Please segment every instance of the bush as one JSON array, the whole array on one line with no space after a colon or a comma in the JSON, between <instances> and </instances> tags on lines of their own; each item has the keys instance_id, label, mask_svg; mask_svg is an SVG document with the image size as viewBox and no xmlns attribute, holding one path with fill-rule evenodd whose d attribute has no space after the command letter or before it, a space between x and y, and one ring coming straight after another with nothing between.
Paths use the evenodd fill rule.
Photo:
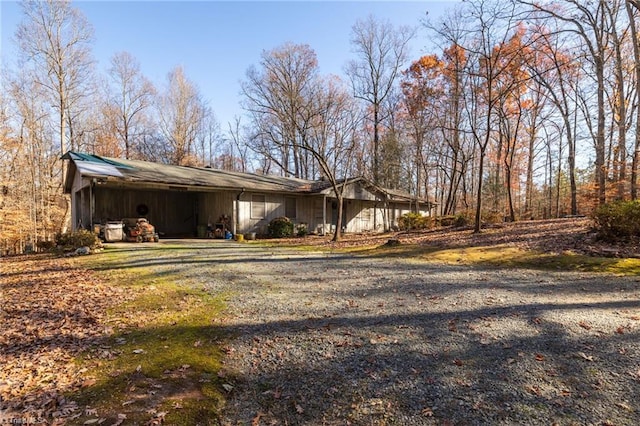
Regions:
<instances>
[{"instance_id":1,"label":"bush","mask_svg":"<svg viewBox=\"0 0 640 426\"><path fill-rule=\"evenodd\" d=\"M505 216L498 212L493 211L489 212L483 212L481 218L482 222L485 224L499 224L504 222L505 220Z\"/></svg>"},{"instance_id":2,"label":"bush","mask_svg":"<svg viewBox=\"0 0 640 426\"><path fill-rule=\"evenodd\" d=\"M640 237L640 202L636 201L617 201L599 206L593 213L594 225L599 237L604 240L613 241L627 240L634 237Z\"/></svg>"},{"instance_id":3,"label":"bush","mask_svg":"<svg viewBox=\"0 0 640 426\"><path fill-rule=\"evenodd\" d=\"M294 225L291 220L286 217L278 217L270 221L268 228L268 235L273 238L279 238L292 237L294 230Z\"/></svg>"},{"instance_id":4,"label":"bush","mask_svg":"<svg viewBox=\"0 0 640 426\"><path fill-rule=\"evenodd\" d=\"M86 246L91 248L95 248L101 245L98 235L88 230L81 229L79 230L56 235L56 244L65 251L72 251L78 248Z\"/></svg>"},{"instance_id":5,"label":"bush","mask_svg":"<svg viewBox=\"0 0 640 426\"><path fill-rule=\"evenodd\" d=\"M39 240L36 245L39 251L50 251L54 249L56 245L56 241L44 240Z\"/></svg>"},{"instance_id":6,"label":"bush","mask_svg":"<svg viewBox=\"0 0 640 426\"><path fill-rule=\"evenodd\" d=\"M309 232L308 227L306 223L301 223L296 226L296 235L299 237L303 237L309 234Z\"/></svg>"},{"instance_id":7,"label":"bush","mask_svg":"<svg viewBox=\"0 0 640 426\"><path fill-rule=\"evenodd\" d=\"M465 227L470 223L470 219L466 213L460 213L454 216L450 215L451 216L442 216L437 218L439 225L445 227L449 226L454 227Z\"/></svg>"},{"instance_id":8,"label":"bush","mask_svg":"<svg viewBox=\"0 0 640 426\"><path fill-rule=\"evenodd\" d=\"M467 226L472 222L468 216L467 214L461 213L457 215L456 215L454 219L453 226L456 227L463 227Z\"/></svg>"},{"instance_id":9,"label":"bush","mask_svg":"<svg viewBox=\"0 0 640 426\"><path fill-rule=\"evenodd\" d=\"M419 213L410 212L403 215L398 219L398 227L402 230L418 230L429 229L433 227L433 221L432 217L428 216L423 216Z\"/></svg>"}]
</instances>

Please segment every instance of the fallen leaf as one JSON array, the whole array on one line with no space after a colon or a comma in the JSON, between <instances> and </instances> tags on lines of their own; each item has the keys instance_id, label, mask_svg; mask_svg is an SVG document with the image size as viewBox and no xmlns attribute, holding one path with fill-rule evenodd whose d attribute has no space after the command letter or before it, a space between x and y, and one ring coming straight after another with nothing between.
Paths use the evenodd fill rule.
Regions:
<instances>
[{"instance_id":1,"label":"fallen leaf","mask_svg":"<svg viewBox=\"0 0 640 426\"><path fill-rule=\"evenodd\" d=\"M424 408L421 412L422 415L428 417L433 417L434 413L432 409L430 408Z\"/></svg>"},{"instance_id":2,"label":"fallen leaf","mask_svg":"<svg viewBox=\"0 0 640 426\"><path fill-rule=\"evenodd\" d=\"M628 404L621 402L616 402L615 405L627 411L633 411L632 406L631 408Z\"/></svg>"},{"instance_id":3,"label":"fallen leaf","mask_svg":"<svg viewBox=\"0 0 640 426\"><path fill-rule=\"evenodd\" d=\"M590 330L592 327L585 321L581 321L577 324L581 327L587 330Z\"/></svg>"},{"instance_id":4,"label":"fallen leaf","mask_svg":"<svg viewBox=\"0 0 640 426\"><path fill-rule=\"evenodd\" d=\"M586 360L592 362L594 361L594 357L586 354L582 352L578 352L577 355L581 358Z\"/></svg>"},{"instance_id":5,"label":"fallen leaf","mask_svg":"<svg viewBox=\"0 0 640 426\"><path fill-rule=\"evenodd\" d=\"M81 386L82 388L86 388L95 385L97 381L95 380L97 379L88 379L84 381Z\"/></svg>"},{"instance_id":6,"label":"fallen leaf","mask_svg":"<svg viewBox=\"0 0 640 426\"><path fill-rule=\"evenodd\" d=\"M260 420L264 415L263 413L259 412L258 412L254 418L252 420L251 425L254 426L259 426L260 424Z\"/></svg>"},{"instance_id":7,"label":"fallen leaf","mask_svg":"<svg viewBox=\"0 0 640 426\"><path fill-rule=\"evenodd\" d=\"M127 415L125 414L118 414L117 417L117 421L114 423L109 426L118 426L122 425L127 418Z\"/></svg>"},{"instance_id":8,"label":"fallen leaf","mask_svg":"<svg viewBox=\"0 0 640 426\"><path fill-rule=\"evenodd\" d=\"M539 387L534 385L529 385L525 386L525 388L528 392L537 396L539 396L541 395L541 391Z\"/></svg>"},{"instance_id":9,"label":"fallen leaf","mask_svg":"<svg viewBox=\"0 0 640 426\"><path fill-rule=\"evenodd\" d=\"M543 361L545 360L545 356L543 354L537 353L535 355L535 360L538 361Z\"/></svg>"}]
</instances>

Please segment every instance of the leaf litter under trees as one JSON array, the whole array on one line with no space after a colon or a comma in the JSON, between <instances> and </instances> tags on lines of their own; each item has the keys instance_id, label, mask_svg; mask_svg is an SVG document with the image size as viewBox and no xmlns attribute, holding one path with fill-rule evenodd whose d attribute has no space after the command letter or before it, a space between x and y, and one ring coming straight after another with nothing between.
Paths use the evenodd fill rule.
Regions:
<instances>
[{"instance_id":1,"label":"leaf litter under trees","mask_svg":"<svg viewBox=\"0 0 640 426\"><path fill-rule=\"evenodd\" d=\"M83 412L76 403L64 395L70 392L90 386L96 381L86 369L79 366L75 360L80 354L98 345L113 332L113 327L106 322L106 313L109 308L131 299L135 295L118 287L110 286L102 282L91 272L77 267L73 260L39 255L39 256L5 258L0 263L2 309L0 313L2 325L0 337L0 420L23 419L46 419L55 423Z\"/></svg>"},{"instance_id":2,"label":"leaf litter under trees","mask_svg":"<svg viewBox=\"0 0 640 426\"><path fill-rule=\"evenodd\" d=\"M0 336L0 422L5 421L54 424L149 424L209 424L215 421L221 400L218 390L219 351L216 342L218 336L211 324L222 306L219 299L166 276L162 278L135 267L109 269L110 262L118 262L123 255L103 253L94 259L55 258L41 255L6 258L0 263L1 283L3 332Z\"/></svg>"}]
</instances>

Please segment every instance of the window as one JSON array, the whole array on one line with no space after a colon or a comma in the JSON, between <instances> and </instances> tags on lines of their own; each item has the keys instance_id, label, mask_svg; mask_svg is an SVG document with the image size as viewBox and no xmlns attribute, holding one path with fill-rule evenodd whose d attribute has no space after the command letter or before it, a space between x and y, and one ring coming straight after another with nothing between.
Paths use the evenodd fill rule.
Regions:
<instances>
[{"instance_id":1,"label":"window","mask_svg":"<svg viewBox=\"0 0 640 426\"><path fill-rule=\"evenodd\" d=\"M266 214L265 212L266 208L265 203L265 195L257 195L253 194L251 198L251 219L263 219Z\"/></svg>"},{"instance_id":2,"label":"window","mask_svg":"<svg viewBox=\"0 0 640 426\"><path fill-rule=\"evenodd\" d=\"M285 215L287 218L294 219L297 217L297 202L296 198L292 197L285 197Z\"/></svg>"}]
</instances>

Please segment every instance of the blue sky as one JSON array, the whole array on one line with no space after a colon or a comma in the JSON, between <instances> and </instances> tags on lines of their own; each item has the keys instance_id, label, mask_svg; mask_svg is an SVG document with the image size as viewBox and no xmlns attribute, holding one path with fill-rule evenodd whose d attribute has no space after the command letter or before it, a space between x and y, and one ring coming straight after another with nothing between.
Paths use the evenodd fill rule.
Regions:
<instances>
[{"instance_id":1,"label":"blue sky","mask_svg":"<svg viewBox=\"0 0 640 426\"><path fill-rule=\"evenodd\" d=\"M177 65L183 66L187 75L196 85L215 113L223 130L227 130L227 122L242 113L239 103L240 83L248 67L259 62L261 51L272 49L286 42L308 44L316 51L321 73L343 75L344 66L353 56L349 41L352 24L371 14L382 19L388 19L394 24L420 27L420 21L428 15L433 19L455 5L455 1L422 1L283 1L195 1L185 2L153 1L77 1L72 4L84 13L95 30L94 52L100 71L107 69L112 54L127 50L140 62L143 73L161 89L165 83L167 73ZM22 18L19 3L0 0L1 54L3 63L11 68L15 63L15 52L12 40L17 25ZM420 29L412 45L412 57L416 58L432 50L426 32Z\"/></svg>"}]
</instances>

